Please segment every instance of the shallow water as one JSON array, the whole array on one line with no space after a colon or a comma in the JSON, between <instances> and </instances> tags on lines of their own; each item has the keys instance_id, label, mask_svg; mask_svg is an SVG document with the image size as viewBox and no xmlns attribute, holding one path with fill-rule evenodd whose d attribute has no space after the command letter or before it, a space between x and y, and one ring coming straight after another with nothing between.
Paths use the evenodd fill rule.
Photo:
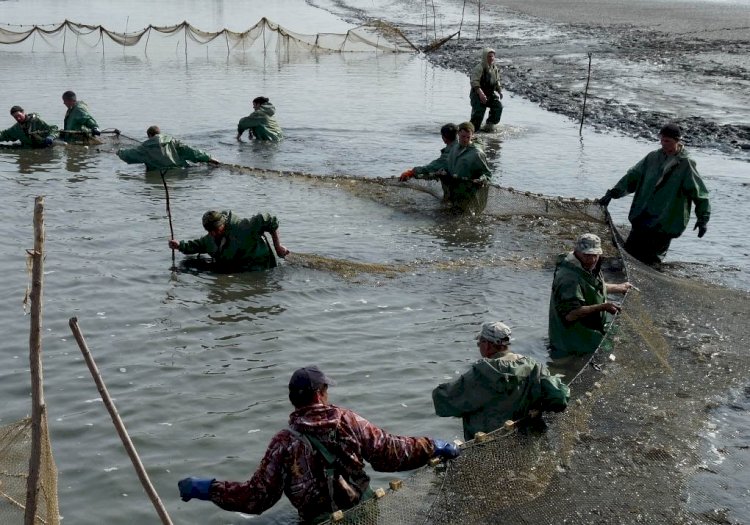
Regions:
<instances>
[{"instance_id":1,"label":"shallow water","mask_svg":"<svg viewBox=\"0 0 750 525\"><path fill-rule=\"evenodd\" d=\"M206 504L178 501L176 479L191 474L243 480L254 470L272 433L284 426L290 409L285 394L289 374L297 367L316 362L339 382L331 398L396 433L460 437L460 421L433 417L429 391L476 359L475 332L484 319L502 319L513 326L517 350L544 359L550 267L520 269L482 263L507 253L505 225L484 218L462 220L429 210L393 208L336 187L276 176L260 177L225 169L196 168L168 176L176 237L191 238L201 234L200 215L209 208L232 209L241 216L265 209L280 217L282 242L293 251L364 263L405 265L410 269L397 275L362 274L353 279L288 263L269 273L232 275L172 272L162 179L120 162L114 155L73 147L41 151L0 149L0 230L4 237L0 267L6 292L0 321L6 341L0 362L0 394L6 402L0 425L28 413L27 319L20 308L27 283L24 249L32 245L33 196L46 194L45 329L45 381L62 513L68 523L146 523L154 516L116 436L68 328L67 318L76 316L144 463L174 520L179 523L241 523L245 519ZM118 127L128 136L141 137L152 123L227 162L280 170L369 177L397 175L406 168L432 160L440 149L439 126L468 118L466 77L410 55L298 55L287 61L249 51L225 56L190 48L189 55L155 47L148 58L137 52L5 52L0 55L0 74L19 81L4 86L4 100L40 113L48 122L62 122L61 92L74 88L104 127ZM586 131L580 141L577 124L508 95L502 134L483 138L498 184L554 195L598 197L655 144ZM747 162L703 152L695 158L713 194L715 210L708 236L699 242L691 233L673 244L669 260L696 264L697 273L743 288L750 287L744 225L748 223ZM158 12L147 1L136 6L128 24L173 23L187 18L201 28L248 27L264 15L299 32L342 31L351 26L332 16L289 0L274 14L236 2L160 2ZM119 4L38 2L0 2L0 17L16 24L70 20L121 24L128 11ZM271 98L287 138L278 145L235 142L235 121L249 111L249 100L263 93ZM293 513L283 506L254 522L287 521ZM626 222L627 201L612 206L619 222ZM469 261L448 270L440 262ZM376 475L376 487L392 476Z\"/></svg>"}]
</instances>

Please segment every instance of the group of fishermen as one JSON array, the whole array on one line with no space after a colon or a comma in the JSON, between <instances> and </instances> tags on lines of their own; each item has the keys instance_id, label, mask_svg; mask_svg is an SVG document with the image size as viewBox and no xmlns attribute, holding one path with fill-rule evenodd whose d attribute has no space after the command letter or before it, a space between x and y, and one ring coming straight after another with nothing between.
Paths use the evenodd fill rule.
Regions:
<instances>
[{"instance_id":1,"label":"group of fishermen","mask_svg":"<svg viewBox=\"0 0 750 525\"><path fill-rule=\"evenodd\" d=\"M102 132L85 102L77 100L76 94L72 91L65 91L62 96L63 103L67 109L64 119L62 131L56 126L48 124L35 113L28 113L20 106L13 106L10 110L11 116L16 120L16 124L0 133L0 142L19 142L23 146L40 148L53 146L56 139L61 138L67 142L86 144L100 136ZM135 148L120 149L117 153L118 157L130 164L145 164L147 170L156 170L188 167L190 162L220 165L219 161L204 151L190 146L166 134L162 134L159 126L153 125L147 128L147 139ZM247 131L248 138L265 141L279 141L283 136L281 128L274 117L275 108L267 97L256 97L253 101L253 112L239 121L237 128L237 140L241 141L242 135ZM112 133L119 135L119 129L112 129Z\"/></svg>"},{"instance_id":2,"label":"group of fishermen","mask_svg":"<svg viewBox=\"0 0 750 525\"><path fill-rule=\"evenodd\" d=\"M411 470L427 463L431 458L454 459L461 454L460 446L439 439L391 435L352 411L329 403L328 388L336 383L314 365L296 370L288 383L289 400L294 407L288 427L275 434L256 472L247 482L222 481L209 477L187 477L177 483L182 500L208 500L227 510L258 515L272 506L285 494L307 524L328 520L334 511L348 509L372 496L364 461L379 471ZM532 358L512 352L511 328L501 322L484 322L476 339L481 358L456 380L436 387L431 395L437 416L462 417L464 437L471 440L478 432L491 432L511 421L523 428L536 428L544 411L565 411L571 392L560 376L551 374L546 366ZM685 231L694 204L699 238L705 235L710 214L708 192L681 140L681 129L669 123L660 130L661 148L648 154L598 201L604 207L613 199L634 193L629 219L633 227L625 245L626 251L647 264L658 264L673 240ZM607 294L624 294L633 286L629 283L606 283L601 273L602 253L601 239L592 233L579 236L572 251L561 255L556 265L549 305L549 339L552 358L593 353L600 344L611 316L620 308ZM405 171L399 179L430 178L441 180L446 201L462 210L483 209L492 175L483 150L472 141L488 109L489 115L484 131L493 132L502 114L502 93L494 50L487 48L470 77L471 120L458 125L447 124L440 129L444 147L434 162ZM209 254L220 268L231 270L261 270L275 266L276 258L290 253L280 242L278 218L264 213L247 219L238 217L231 211L209 211L201 219L207 234L191 241L168 240L168 247L186 254ZM162 134L157 125L147 129L148 139L137 147L118 151L118 156L127 163L145 163L148 169L180 168L190 162L219 163L213 157ZM15 105L10 111L18 124L0 134L0 141L17 140L28 146L50 146L58 135L57 129ZM253 100L253 113L238 122L237 140L245 133L258 140L280 140L283 133L273 117L276 110L266 97ZM62 97L67 109L63 132L97 135L100 128L72 91Z\"/></svg>"}]
</instances>

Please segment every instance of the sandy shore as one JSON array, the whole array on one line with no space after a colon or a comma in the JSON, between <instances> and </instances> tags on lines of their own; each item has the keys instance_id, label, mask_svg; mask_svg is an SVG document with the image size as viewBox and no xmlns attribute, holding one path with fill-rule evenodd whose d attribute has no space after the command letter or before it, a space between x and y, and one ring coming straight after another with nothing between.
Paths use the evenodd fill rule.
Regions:
<instances>
[{"instance_id":1,"label":"sandy shore","mask_svg":"<svg viewBox=\"0 0 750 525\"><path fill-rule=\"evenodd\" d=\"M652 138L665 121L676 121L686 130L686 141L690 146L715 149L750 158L750 37L750 3L745 5L710 2L701 3L618 0L484 0L485 9L498 11L493 18L506 23L482 24L480 42L471 37L451 41L428 56L435 64L468 72L475 63L478 49L486 45L494 47L501 62L505 88L539 104L546 109L580 119L588 62L588 53L592 53L592 72L587 101L586 124L600 130L617 129L631 136ZM522 31L516 30L513 16L524 26Z\"/></svg>"}]
</instances>

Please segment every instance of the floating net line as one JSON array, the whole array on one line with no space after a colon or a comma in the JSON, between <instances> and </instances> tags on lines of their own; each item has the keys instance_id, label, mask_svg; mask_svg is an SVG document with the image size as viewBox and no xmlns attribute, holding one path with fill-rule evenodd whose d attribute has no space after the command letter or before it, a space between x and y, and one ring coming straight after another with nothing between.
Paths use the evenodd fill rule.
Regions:
<instances>
[{"instance_id":1,"label":"floating net line","mask_svg":"<svg viewBox=\"0 0 750 525\"><path fill-rule=\"evenodd\" d=\"M123 47L134 47L142 44L145 53L152 36L157 35L168 38L180 38L177 42L184 42L186 55L189 42L200 45L215 43L225 48L228 56L235 49L245 50L260 42L265 53L272 46L278 52L284 53L294 49L330 52L373 52L394 53L415 52L415 48L398 28L386 22L376 20L349 30L345 33L330 33L302 34L287 29L263 17L258 23L244 31L233 31L225 28L218 31L204 31L185 21L171 26L159 26L149 25L141 30L130 32L117 32L99 25L82 24L66 20L58 24L12 26L8 24L0 25L0 44L12 45L32 41L32 49L38 37L51 47L60 46L64 53L73 45L77 51L79 43L90 48L104 48L104 42L108 41Z\"/></svg>"}]
</instances>

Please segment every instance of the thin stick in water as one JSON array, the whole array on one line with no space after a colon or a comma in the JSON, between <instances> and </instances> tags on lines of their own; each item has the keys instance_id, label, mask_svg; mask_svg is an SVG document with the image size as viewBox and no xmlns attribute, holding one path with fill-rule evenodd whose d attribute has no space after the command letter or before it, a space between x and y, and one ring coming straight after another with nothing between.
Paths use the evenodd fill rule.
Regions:
<instances>
[{"instance_id":1,"label":"thin stick in water","mask_svg":"<svg viewBox=\"0 0 750 525\"><path fill-rule=\"evenodd\" d=\"M161 520L164 525L172 525L172 522L164 506L151 482L113 402L110 396L96 364L87 346L76 317L72 317L69 321L69 325L82 353L91 374L96 384L101 397L109 413L118 434L131 460L143 487L153 504Z\"/></svg>"},{"instance_id":2,"label":"thin stick in water","mask_svg":"<svg viewBox=\"0 0 750 525\"><path fill-rule=\"evenodd\" d=\"M160 172L163 184L165 190L166 200L166 209L168 216L170 231L170 239L174 239L174 234L171 210L169 193L167 184L165 179L166 169L161 169ZM176 249L172 248L172 269L174 269L176 264L175 261L175 250Z\"/></svg>"},{"instance_id":3,"label":"thin stick in water","mask_svg":"<svg viewBox=\"0 0 750 525\"><path fill-rule=\"evenodd\" d=\"M583 135L582 134L582 129L584 121L585 115L587 96L591 73L591 66L592 54L590 51L588 54L588 73L587 80L584 93L584 97L580 124L579 131L579 136Z\"/></svg>"}]
</instances>

